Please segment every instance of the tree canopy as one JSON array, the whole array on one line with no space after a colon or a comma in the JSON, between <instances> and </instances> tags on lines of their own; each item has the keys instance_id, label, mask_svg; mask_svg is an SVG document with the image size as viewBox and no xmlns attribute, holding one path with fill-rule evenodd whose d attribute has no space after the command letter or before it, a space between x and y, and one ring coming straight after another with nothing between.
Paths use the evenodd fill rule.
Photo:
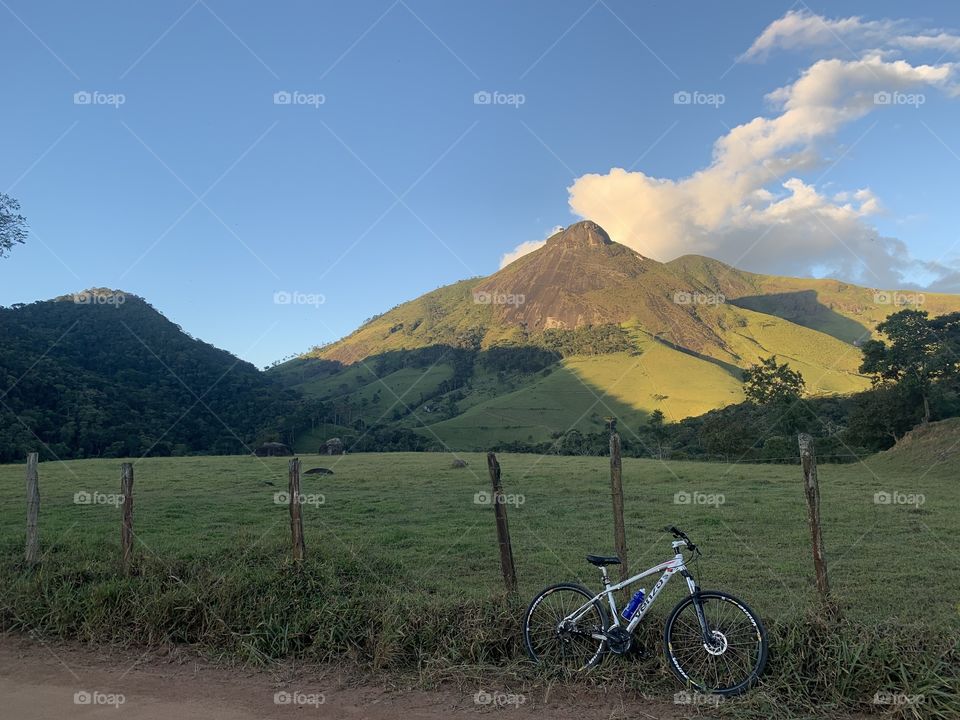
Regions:
<instances>
[{"instance_id":1,"label":"tree canopy","mask_svg":"<svg viewBox=\"0 0 960 720\"><path fill-rule=\"evenodd\" d=\"M4 193L0 193L0 258L8 256L14 245L24 243L27 236L27 229L26 218L20 214L20 206L17 200Z\"/></svg>"},{"instance_id":2,"label":"tree canopy","mask_svg":"<svg viewBox=\"0 0 960 720\"><path fill-rule=\"evenodd\" d=\"M873 376L874 383L878 385L896 383L908 392L917 395L923 407L923 420L928 423L931 418L930 394L934 381L955 373L958 366L957 350L960 345L960 313L954 313L931 319L926 310L906 309L891 315L876 327L887 339L870 340L863 345L863 361L860 371Z\"/></svg>"},{"instance_id":3,"label":"tree canopy","mask_svg":"<svg viewBox=\"0 0 960 720\"><path fill-rule=\"evenodd\" d=\"M751 365L744 373L744 393L748 400L758 405L766 405L778 403L793 403L803 395L805 383L800 373L791 369L787 363L777 363L775 355L767 358L761 358L760 363Z\"/></svg>"}]
</instances>

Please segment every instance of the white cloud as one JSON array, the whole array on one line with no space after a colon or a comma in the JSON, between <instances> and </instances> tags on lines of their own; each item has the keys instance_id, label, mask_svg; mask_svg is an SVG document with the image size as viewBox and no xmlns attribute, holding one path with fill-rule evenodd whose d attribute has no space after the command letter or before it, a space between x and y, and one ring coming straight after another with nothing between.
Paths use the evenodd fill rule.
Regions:
<instances>
[{"instance_id":1,"label":"white cloud","mask_svg":"<svg viewBox=\"0 0 960 720\"><path fill-rule=\"evenodd\" d=\"M960 54L960 36L955 35L944 32L934 35L911 35L897 37L892 42L894 44L910 50L930 50L943 52L945 54Z\"/></svg>"},{"instance_id":2,"label":"white cloud","mask_svg":"<svg viewBox=\"0 0 960 720\"><path fill-rule=\"evenodd\" d=\"M522 242L511 251L502 256L500 262L500 269L513 262L519 258L532 252L540 248L546 243L546 239L558 232L564 229L562 226L555 226L547 235L544 239L538 240L533 240Z\"/></svg>"},{"instance_id":3,"label":"white cloud","mask_svg":"<svg viewBox=\"0 0 960 720\"><path fill-rule=\"evenodd\" d=\"M831 19L802 10L789 12L766 27L747 51L739 57L739 61L764 61L773 50L786 50L813 49L841 51L847 58L867 49L898 48L918 51L929 50L949 54L960 54L960 36L941 30L917 32L908 21L884 19L867 21L858 16Z\"/></svg>"},{"instance_id":4,"label":"white cloud","mask_svg":"<svg viewBox=\"0 0 960 720\"><path fill-rule=\"evenodd\" d=\"M588 174L576 179L568 189L572 211L602 224L612 238L653 259L668 260L686 253L705 254L748 269L794 275L824 272L878 287L904 286L918 276L944 279L954 270L934 263L921 263L911 258L903 241L881 236L868 219L882 210L879 199L867 188L828 195L798 176L815 168L829 172L822 148L839 130L871 113L888 110L876 100L878 93L956 92L958 67L950 63L923 66L873 52L855 60L823 59L808 67L795 82L771 92L767 97L773 111L771 117L756 117L715 140L712 161L702 169L682 179L659 178L614 167L607 174ZM747 53L759 54L779 44L819 42L820 25L826 22L831 31L852 35L855 29L879 33L881 25L855 19L814 22L810 14L790 13L769 27Z\"/></svg>"},{"instance_id":5,"label":"white cloud","mask_svg":"<svg viewBox=\"0 0 960 720\"><path fill-rule=\"evenodd\" d=\"M836 47L847 48L851 45L862 46L878 46L891 37L905 23L888 20L866 21L857 16L841 19L829 19L808 12L791 10L767 27L744 54L740 56L740 60L764 60L773 49L794 49L808 47Z\"/></svg>"}]
</instances>

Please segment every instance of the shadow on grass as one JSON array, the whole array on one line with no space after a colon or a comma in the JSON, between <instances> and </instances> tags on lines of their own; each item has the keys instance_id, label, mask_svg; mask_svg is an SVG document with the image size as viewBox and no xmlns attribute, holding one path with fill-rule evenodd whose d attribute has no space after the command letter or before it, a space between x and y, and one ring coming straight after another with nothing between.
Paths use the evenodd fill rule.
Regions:
<instances>
[{"instance_id":1,"label":"shadow on grass","mask_svg":"<svg viewBox=\"0 0 960 720\"><path fill-rule=\"evenodd\" d=\"M842 315L820 302L815 290L794 291L742 297L728 300L730 304L750 310L775 316L805 327L830 335L846 343L853 343L868 339L871 334L870 329L858 322Z\"/></svg>"}]
</instances>

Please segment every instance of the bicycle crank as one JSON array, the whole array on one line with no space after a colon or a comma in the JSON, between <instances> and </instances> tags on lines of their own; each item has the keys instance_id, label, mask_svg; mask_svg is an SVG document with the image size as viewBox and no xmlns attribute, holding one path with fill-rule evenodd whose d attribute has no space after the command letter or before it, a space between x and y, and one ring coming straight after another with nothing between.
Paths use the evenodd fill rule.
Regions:
<instances>
[{"instance_id":1,"label":"bicycle crank","mask_svg":"<svg viewBox=\"0 0 960 720\"><path fill-rule=\"evenodd\" d=\"M617 626L606 631L606 640L609 650L615 654L623 655L630 651L633 640L632 636L628 631L621 627Z\"/></svg>"}]
</instances>

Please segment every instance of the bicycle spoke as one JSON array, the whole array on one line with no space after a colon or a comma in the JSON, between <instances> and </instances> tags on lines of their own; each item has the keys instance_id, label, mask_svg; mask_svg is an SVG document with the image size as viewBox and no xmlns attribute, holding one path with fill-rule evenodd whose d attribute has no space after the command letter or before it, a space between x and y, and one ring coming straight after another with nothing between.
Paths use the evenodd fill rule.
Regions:
<instances>
[{"instance_id":1,"label":"bicycle spoke","mask_svg":"<svg viewBox=\"0 0 960 720\"><path fill-rule=\"evenodd\" d=\"M674 619L669 630L670 652L691 683L708 692L721 692L738 687L750 678L762 657L762 637L745 610L727 597L702 597L700 602L713 642L706 645L694 602L687 604Z\"/></svg>"},{"instance_id":2,"label":"bicycle spoke","mask_svg":"<svg viewBox=\"0 0 960 720\"><path fill-rule=\"evenodd\" d=\"M565 618L576 612L590 600L590 596L572 587L559 587L547 590L532 610L526 621L525 632L528 649L537 661L557 665L567 671L579 671L594 663L603 649L603 641L592 637L592 633L603 632L603 614L596 604L587 607L577 621L564 624Z\"/></svg>"}]
</instances>

